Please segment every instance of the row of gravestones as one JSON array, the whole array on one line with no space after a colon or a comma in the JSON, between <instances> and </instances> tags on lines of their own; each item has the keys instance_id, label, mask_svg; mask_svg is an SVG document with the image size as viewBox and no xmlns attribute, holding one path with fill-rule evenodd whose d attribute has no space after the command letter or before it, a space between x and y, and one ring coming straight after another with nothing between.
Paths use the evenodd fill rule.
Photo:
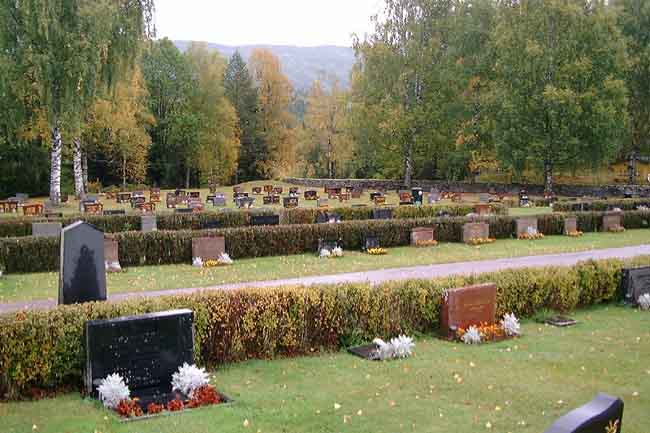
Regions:
<instances>
[{"instance_id":1,"label":"row of gravestones","mask_svg":"<svg viewBox=\"0 0 650 433\"><path fill-rule=\"evenodd\" d=\"M61 235L62 229L62 222L32 222L32 236L39 237L57 237ZM152 232L157 230L157 220L155 215L143 215L141 218L141 232Z\"/></svg>"}]
</instances>

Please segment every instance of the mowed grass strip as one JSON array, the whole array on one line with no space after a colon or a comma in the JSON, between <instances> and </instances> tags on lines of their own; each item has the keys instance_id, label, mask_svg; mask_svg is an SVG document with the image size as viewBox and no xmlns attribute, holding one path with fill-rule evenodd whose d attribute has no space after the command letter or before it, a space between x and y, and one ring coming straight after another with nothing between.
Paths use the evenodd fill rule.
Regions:
<instances>
[{"instance_id":1,"label":"mowed grass strip","mask_svg":"<svg viewBox=\"0 0 650 433\"><path fill-rule=\"evenodd\" d=\"M314 254L236 260L234 266L203 269L193 268L191 264L128 268L124 273L108 274L108 290L110 294L129 292L150 291L184 288L203 287L232 283L281 279L364 271L441 263L450 263L581 251L638 245L650 242L650 229L628 230L621 234L601 233L586 233L582 238L571 238L563 236L550 236L538 241L500 240L493 244L473 247L458 243L444 243L432 248L419 248L409 247L391 248L387 256L372 256L358 252L346 251L344 258L330 259L320 259ZM40 299L56 299L58 295L58 272L46 273L5 275L0 281L0 303L26 301Z\"/></svg>"},{"instance_id":2,"label":"mowed grass strip","mask_svg":"<svg viewBox=\"0 0 650 433\"><path fill-rule=\"evenodd\" d=\"M416 356L404 361L368 362L344 353L324 354L318 357L249 362L226 366L215 372L212 381L220 390L236 400L232 406L203 408L194 412L132 423L122 423L110 412L75 393L36 402L0 403L0 416L3 432L77 433L99 431L106 433L191 432L360 432L376 433L413 432L469 433L484 432L542 432L560 416L592 399L600 391L623 398L625 405L623 424L625 433L647 433L649 426L647 411L650 403L650 314L616 306L603 306L574 313L580 325L565 329L555 328L528 321L523 324L524 337L500 343L472 347L427 337L416 340Z\"/></svg>"}]
</instances>

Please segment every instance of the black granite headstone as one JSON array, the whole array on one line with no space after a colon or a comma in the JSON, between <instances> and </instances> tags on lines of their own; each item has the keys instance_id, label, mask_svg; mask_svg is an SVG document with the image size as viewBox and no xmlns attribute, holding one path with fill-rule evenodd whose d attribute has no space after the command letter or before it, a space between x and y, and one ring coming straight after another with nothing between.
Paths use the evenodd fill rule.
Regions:
<instances>
[{"instance_id":1,"label":"black granite headstone","mask_svg":"<svg viewBox=\"0 0 650 433\"><path fill-rule=\"evenodd\" d=\"M92 225L82 221L78 221L64 228L61 232L61 242L59 288L58 304L71 304L106 300L106 278L104 248L104 233Z\"/></svg>"},{"instance_id":2,"label":"black granite headstone","mask_svg":"<svg viewBox=\"0 0 650 433\"><path fill-rule=\"evenodd\" d=\"M621 433L624 404L621 399L601 393L599 393L592 401L581 407L570 412L566 415L558 419L545 433Z\"/></svg>"},{"instance_id":3,"label":"black granite headstone","mask_svg":"<svg viewBox=\"0 0 650 433\"><path fill-rule=\"evenodd\" d=\"M183 363L194 364L193 327L193 311L185 309L110 319L87 321L85 327L85 347L86 355L85 384L88 394L97 397L97 388L103 379L109 375L116 373L123 377L131 392L131 397L139 397L141 406L145 407L149 402L163 403L173 398L171 384L172 376Z\"/></svg>"},{"instance_id":4,"label":"black granite headstone","mask_svg":"<svg viewBox=\"0 0 650 433\"><path fill-rule=\"evenodd\" d=\"M627 268L623 269L621 281L621 287L624 297L624 301L632 305L636 305L639 297L647 293L650 293L650 267L640 267L638 268Z\"/></svg>"},{"instance_id":5,"label":"black granite headstone","mask_svg":"<svg viewBox=\"0 0 650 433\"><path fill-rule=\"evenodd\" d=\"M192 213L193 211L193 209L189 208L176 208L175 211L175 213Z\"/></svg>"},{"instance_id":6,"label":"black granite headstone","mask_svg":"<svg viewBox=\"0 0 650 433\"><path fill-rule=\"evenodd\" d=\"M322 250L327 250L331 253L335 248L340 247L340 241L337 239L319 239L318 253L319 255Z\"/></svg>"},{"instance_id":7,"label":"black granite headstone","mask_svg":"<svg viewBox=\"0 0 650 433\"><path fill-rule=\"evenodd\" d=\"M369 235L365 237L364 250L366 251L372 249L380 248L380 245L379 236Z\"/></svg>"},{"instance_id":8,"label":"black granite headstone","mask_svg":"<svg viewBox=\"0 0 650 433\"><path fill-rule=\"evenodd\" d=\"M108 216L115 215L125 215L126 213L127 212L123 209L119 209L121 210L107 210L103 211L104 215Z\"/></svg>"},{"instance_id":9,"label":"black granite headstone","mask_svg":"<svg viewBox=\"0 0 650 433\"><path fill-rule=\"evenodd\" d=\"M393 215L392 209L388 208L375 208L377 209L373 209L373 219L379 220L380 219L392 219L392 215Z\"/></svg>"},{"instance_id":10,"label":"black granite headstone","mask_svg":"<svg viewBox=\"0 0 650 433\"><path fill-rule=\"evenodd\" d=\"M251 215L250 222L252 226L272 226L279 225L280 221L279 215Z\"/></svg>"}]
</instances>

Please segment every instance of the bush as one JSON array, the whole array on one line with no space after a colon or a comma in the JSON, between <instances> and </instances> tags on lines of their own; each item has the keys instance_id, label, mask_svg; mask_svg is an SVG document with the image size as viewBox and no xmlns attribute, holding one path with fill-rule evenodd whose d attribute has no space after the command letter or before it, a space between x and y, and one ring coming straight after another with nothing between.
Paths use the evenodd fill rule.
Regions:
<instances>
[{"instance_id":1,"label":"bush","mask_svg":"<svg viewBox=\"0 0 650 433\"><path fill-rule=\"evenodd\" d=\"M47 311L24 311L0 317L0 395L15 398L33 387L52 389L66 385L81 385L84 361L83 336L85 321L190 307L195 313L195 351L197 364L209 367L255 358L268 358L309 354L317 350L332 351L344 347L352 341L369 341L374 338L417 333L430 334L437 329L441 299L445 289L486 282L494 282L497 286L497 318L508 312L523 317L530 316L542 309L572 310L577 307L612 301L619 298L618 287L624 262L619 260L585 262L572 267L553 267L510 270L476 276L394 282L376 286L365 284L349 284L303 288L273 288L227 291L213 291L185 295L151 298L137 298L119 303L92 303L60 307ZM650 265L650 257L640 257L627 264Z\"/></svg>"},{"instance_id":2,"label":"bush","mask_svg":"<svg viewBox=\"0 0 650 433\"><path fill-rule=\"evenodd\" d=\"M581 201L566 201L555 203L553 208L555 212L570 212L593 211L603 212L604 211L610 211L616 208L626 211L636 210L640 207L650 207L650 199L646 198L641 199L617 199L603 200Z\"/></svg>"},{"instance_id":3,"label":"bush","mask_svg":"<svg viewBox=\"0 0 650 433\"><path fill-rule=\"evenodd\" d=\"M436 239L441 242L462 242L462 227L470 218L456 217L457 218L371 220L349 221L338 224L311 224L230 228L218 230L196 230L160 231L147 233L137 232L124 232L109 235L118 241L120 262L124 266L135 266L192 263L192 237L225 236L227 253L235 259L298 254L316 251L321 238L340 239L344 248L350 250L361 250L366 235L378 236L383 247L409 246L411 229L420 226L435 226ZM24 273L54 271L59 268L60 243L58 238L23 237L0 239L0 262L5 264L7 273ZM496 216L485 219L490 224L490 237L497 239L514 238L516 226L516 217ZM539 231L546 235L564 235L564 213L537 216ZM579 230L585 232L600 231L602 226L602 213L581 213L576 215ZM623 217L623 225L629 229L647 228L650 220L650 212L626 212Z\"/></svg>"},{"instance_id":4,"label":"bush","mask_svg":"<svg viewBox=\"0 0 650 433\"><path fill-rule=\"evenodd\" d=\"M304 224L316 224L318 214L324 211L314 208L278 209L268 209L263 209L220 211L207 211L198 213L184 214L167 213L157 215L157 227L161 230L201 230L208 224L216 224L221 228L229 228L250 226L252 215L264 215L279 214L281 225ZM134 214L125 215L91 216L80 214L75 214L59 219L52 219L52 221L62 221L63 227L79 220L84 220L96 226L107 233L115 233L136 230L140 229L140 215ZM433 206L401 206L394 209L394 219L413 218L434 218L443 213L453 216L464 216L474 211L474 207L470 205L437 205ZM31 225L36 219L27 217L15 217L0 220L0 237L22 237L31 235ZM345 207L332 209L328 211L338 213L343 221L372 220L373 206L364 207ZM505 207L494 203L491 208L496 215L504 215L508 212Z\"/></svg>"}]
</instances>

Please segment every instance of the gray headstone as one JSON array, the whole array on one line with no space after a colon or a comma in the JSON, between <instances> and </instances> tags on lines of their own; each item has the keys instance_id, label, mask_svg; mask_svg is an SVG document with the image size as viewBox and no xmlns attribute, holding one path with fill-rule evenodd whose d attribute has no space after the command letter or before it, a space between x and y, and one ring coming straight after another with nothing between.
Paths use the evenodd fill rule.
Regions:
<instances>
[{"instance_id":1,"label":"gray headstone","mask_svg":"<svg viewBox=\"0 0 650 433\"><path fill-rule=\"evenodd\" d=\"M145 215L141 216L141 231L144 232L148 232L157 231L157 220L155 215Z\"/></svg>"},{"instance_id":2,"label":"gray headstone","mask_svg":"<svg viewBox=\"0 0 650 433\"><path fill-rule=\"evenodd\" d=\"M577 232L578 227L577 226L577 219L575 218L566 218L564 221L564 231L565 235L570 234L568 233L573 233Z\"/></svg>"},{"instance_id":3,"label":"gray headstone","mask_svg":"<svg viewBox=\"0 0 650 433\"><path fill-rule=\"evenodd\" d=\"M64 228L61 232L61 239L59 295L58 304L70 304L106 300L106 282L104 233L92 225L82 221L78 221Z\"/></svg>"},{"instance_id":4,"label":"gray headstone","mask_svg":"<svg viewBox=\"0 0 650 433\"><path fill-rule=\"evenodd\" d=\"M463 225L463 242L467 243L474 239L485 239L489 238L489 224L485 223L467 223Z\"/></svg>"},{"instance_id":5,"label":"gray headstone","mask_svg":"<svg viewBox=\"0 0 650 433\"><path fill-rule=\"evenodd\" d=\"M517 236L524 234L529 232L529 228L537 232L538 228L538 222L536 217L531 218L523 218L517 219L516 224Z\"/></svg>"},{"instance_id":6,"label":"gray headstone","mask_svg":"<svg viewBox=\"0 0 650 433\"><path fill-rule=\"evenodd\" d=\"M621 433L624 405L623 401L619 398L600 393L592 401L581 407L570 412L557 420L545 433Z\"/></svg>"},{"instance_id":7,"label":"gray headstone","mask_svg":"<svg viewBox=\"0 0 650 433\"><path fill-rule=\"evenodd\" d=\"M61 222L33 222L32 225L32 236L43 237L59 237L61 234L62 226Z\"/></svg>"},{"instance_id":8,"label":"gray headstone","mask_svg":"<svg viewBox=\"0 0 650 433\"><path fill-rule=\"evenodd\" d=\"M489 203L489 201L490 195L487 193L480 193L479 195L479 199L480 203L485 204Z\"/></svg>"}]
</instances>

